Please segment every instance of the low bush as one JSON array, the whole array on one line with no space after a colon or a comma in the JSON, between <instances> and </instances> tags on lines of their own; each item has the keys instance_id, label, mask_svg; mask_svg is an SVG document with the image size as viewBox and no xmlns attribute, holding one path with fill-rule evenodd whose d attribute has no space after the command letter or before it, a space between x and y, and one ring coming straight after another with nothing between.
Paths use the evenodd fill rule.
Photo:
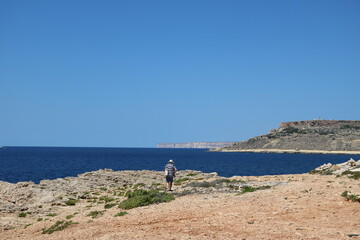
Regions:
<instances>
[{"instance_id":1,"label":"low bush","mask_svg":"<svg viewBox=\"0 0 360 240\"><path fill-rule=\"evenodd\" d=\"M201 187L206 188L215 187L219 187L224 183L228 184L233 182L232 180L226 179L216 179L216 180L209 182L205 181L201 182L192 182L187 184L186 187Z\"/></svg>"},{"instance_id":2,"label":"low bush","mask_svg":"<svg viewBox=\"0 0 360 240\"><path fill-rule=\"evenodd\" d=\"M200 173L190 173L185 176L196 176Z\"/></svg>"},{"instance_id":3,"label":"low bush","mask_svg":"<svg viewBox=\"0 0 360 240\"><path fill-rule=\"evenodd\" d=\"M140 187L145 187L145 184L143 183L136 183L138 184L134 184L133 187L134 188L136 189Z\"/></svg>"},{"instance_id":4,"label":"low bush","mask_svg":"<svg viewBox=\"0 0 360 240\"><path fill-rule=\"evenodd\" d=\"M271 188L271 186L265 185L267 186L253 187L249 186L245 185L247 186L242 186L241 189L240 193L238 193L239 195L244 194L249 192L253 192L259 190L263 190Z\"/></svg>"},{"instance_id":5,"label":"low bush","mask_svg":"<svg viewBox=\"0 0 360 240\"><path fill-rule=\"evenodd\" d=\"M71 198L64 203L68 206L72 206L76 205L76 203L80 200L78 200Z\"/></svg>"},{"instance_id":6,"label":"low bush","mask_svg":"<svg viewBox=\"0 0 360 240\"><path fill-rule=\"evenodd\" d=\"M104 207L106 209L108 209L113 207L117 204L113 203L111 204L105 204Z\"/></svg>"},{"instance_id":7,"label":"low bush","mask_svg":"<svg viewBox=\"0 0 360 240\"><path fill-rule=\"evenodd\" d=\"M126 213L128 212L122 211L118 213L114 216L116 217L123 216L129 213Z\"/></svg>"},{"instance_id":8,"label":"low bush","mask_svg":"<svg viewBox=\"0 0 360 240\"><path fill-rule=\"evenodd\" d=\"M177 179L174 181L174 185L180 185L184 182L190 180L190 178L179 178L181 179Z\"/></svg>"},{"instance_id":9,"label":"low bush","mask_svg":"<svg viewBox=\"0 0 360 240\"><path fill-rule=\"evenodd\" d=\"M341 174L342 176L346 175L350 178L357 180L360 179L360 172L356 172L346 171Z\"/></svg>"},{"instance_id":10,"label":"low bush","mask_svg":"<svg viewBox=\"0 0 360 240\"><path fill-rule=\"evenodd\" d=\"M53 217L58 215L55 213L51 213L46 215L46 216Z\"/></svg>"},{"instance_id":11,"label":"low bush","mask_svg":"<svg viewBox=\"0 0 360 240\"><path fill-rule=\"evenodd\" d=\"M288 127L282 130L284 131L281 131L287 134L291 134L295 133L302 134L306 134L307 132L306 130L293 127L289 126L291 127Z\"/></svg>"},{"instance_id":12,"label":"low bush","mask_svg":"<svg viewBox=\"0 0 360 240\"><path fill-rule=\"evenodd\" d=\"M57 221L56 223L48 228L43 229L42 234L50 234L56 231L59 231L64 229L71 225L76 224L75 222L69 221Z\"/></svg>"},{"instance_id":13,"label":"low bush","mask_svg":"<svg viewBox=\"0 0 360 240\"><path fill-rule=\"evenodd\" d=\"M90 217L95 218L103 214L105 212L103 211L92 211L86 216L92 216Z\"/></svg>"},{"instance_id":14,"label":"low bush","mask_svg":"<svg viewBox=\"0 0 360 240\"><path fill-rule=\"evenodd\" d=\"M106 203L111 202L115 200L115 198L111 198L107 196L103 196L99 198L99 201L104 201Z\"/></svg>"},{"instance_id":15,"label":"low bush","mask_svg":"<svg viewBox=\"0 0 360 240\"><path fill-rule=\"evenodd\" d=\"M341 197L342 197L349 201L356 202L360 202L360 198L359 195L353 194L349 194L349 192L347 191L343 191L345 192L341 193Z\"/></svg>"},{"instance_id":16,"label":"low bush","mask_svg":"<svg viewBox=\"0 0 360 240\"><path fill-rule=\"evenodd\" d=\"M26 217L27 213L23 212L22 212L18 214L18 217Z\"/></svg>"},{"instance_id":17,"label":"low bush","mask_svg":"<svg viewBox=\"0 0 360 240\"><path fill-rule=\"evenodd\" d=\"M308 173L310 174L314 174L327 175L333 175L333 172L331 170L325 169L327 170L312 170Z\"/></svg>"},{"instance_id":18,"label":"low bush","mask_svg":"<svg viewBox=\"0 0 360 240\"><path fill-rule=\"evenodd\" d=\"M136 190L132 192L129 192L125 195L129 198L119 203L119 208L124 209L130 209L138 207L145 206L157 203L166 202L168 202L174 200L174 196L171 194L165 192L161 192L157 190Z\"/></svg>"}]
</instances>

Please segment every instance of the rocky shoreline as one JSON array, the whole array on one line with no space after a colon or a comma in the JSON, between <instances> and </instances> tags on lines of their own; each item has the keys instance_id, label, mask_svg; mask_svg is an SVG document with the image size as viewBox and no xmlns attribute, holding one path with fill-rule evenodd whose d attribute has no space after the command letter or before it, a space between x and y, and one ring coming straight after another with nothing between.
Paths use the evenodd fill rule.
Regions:
<instances>
[{"instance_id":1,"label":"rocky shoreline","mask_svg":"<svg viewBox=\"0 0 360 240\"><path fill-rule=\"evenodd\" d=\"M154 171L116 171L105 169L81 174L76 177L61 178L53 180L44 180L37 184L30 182L21 182L14 184L0 181L0 239L156 239L160 237L180 239L238 239L240 233L247 239L270 239L260 233L251 233L252 224L256 224L263 229L278 229L268 236L278 239L288 239L293 234L283 232L292 225L285 226L284 223L291 222L301 228L310 229L301 231L302 239L346 239L346 234L358 234L358 217L359 203L351 203L340 195L346 190L346 196L358 196L360 192L360 183L358 178L351 178L360 174L360 161L351 160L338 165L326 164L319 167L309 174L281 175L252 177L235 176L231 178L220 177L215 173L204 173L192 170L179 171L174 184L174 192L169 193L175 197L174 201L123 211L117 206L126 199L129 192L142 191L154 191L165 192L164 172ZM334 223L330 230L324 233L325 238L312 238L315 233L305 223L301 223L301 218L296 220L288 216L289 206L293 214L304 214L294 209L301 208L308 214L309 221L315 221L313 225L322 219L313 220L312 214L322 215L324 203L329 216L323 216L325 221ZM48 229L59 223L70 225L65 228L50 235L44 233L44 229ZM352 218L355 223L348 224L350 228L344 227L338 228L344 220L341 216L348 213L347 221ZM167 211L171 211L171 217L161 218ZM208 219L210 225L204 223L202 219ZM168 226L173 232L168 232L164 226ZM278 220L276 212L282 213ZM174 222L178 222L176 226L170 225ZM232 230L226 227L234 225ZM190 233L184 229L193 229ZM246 219L243 226L242 219ZM332 215L338 214L335 219Z\"/></svg>"},{"instance_id":2,"label":"rocky shoreline","mask_svg":"<svg viewBox=\"0 0 360 240\"><path fill-rule=\"evenodd\" d=\"M238 152L259 153L276 153L297 154L326 154L355 155L360 155L360 151L336 151L316 150L306 150L286 149L231 149L219 148L215 148L210 150L210 151L219 152Z\"/></svg>"}]
</instances>

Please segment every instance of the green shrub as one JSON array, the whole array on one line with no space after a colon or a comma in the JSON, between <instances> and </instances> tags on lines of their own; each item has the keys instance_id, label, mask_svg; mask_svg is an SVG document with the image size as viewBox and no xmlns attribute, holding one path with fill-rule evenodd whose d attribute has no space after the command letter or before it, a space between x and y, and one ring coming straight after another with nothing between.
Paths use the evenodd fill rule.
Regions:
<instances>
[{"instance_id":1,"label":"green shrub","mask_svg":"<svg viewBox=\"0 0 360 240\"><path fill-rule=\"evenodd\" d=\"M96 218L96 217L101 215L105 212L103 211L92 211L86 216L91 216L92 218Z\"/></svg>"},{"instance_id":2,"label":"green shrub","mask_svg":"<svg viewBox=\"0 0 360 240\"><path fill-rule=\"evenodd\" d=\"M174 181L174 185L180 185L184 182L190 180L190 178L179 178L181 179L177 179Z\"/></svg>"},{"instance_id":3,"label":"green shrub","mask_svg":"<svg viewBox=\"0 0 360 240\"><path fill-rule=\"evenodd\" d=\"M117 204L113 203L111 204L105 204L104 207L106 209L108 209L113 207Z\"/></svg>"},{"instance_id":4,"label":"green shrub","mask_svg":"<svg viewBox=\"0 0 360 240\"><path fill-rule=\"evenodd\" d=\"M47 216L53 217L58 215L55 213L51 213L46 215Z\"/></svg>"},{"instance_id":5,"label":"green shrub","mask_svg":"<svg viewBox=\"0 0 360 240\"><path fill-rule=\"evenodd\" d=\"M219 187L221 184L226 183L231 183L232 181L228 179L216 179L216 180L209 182L205 181L201 182L192 182L187 184L186 186L189 187L201 187L206 188L215 187Z\"/></svg>"},{"instance_id":6,"label":"green shrub","mask_svg":"<svg viewBox=\"0 0 360 240\"><path fill-rule=\"evenodd\" d=\"M157 190L136 190L132 192L130 191L125 195L129 198L119 203L119 208L126 209L130 209L138 207L145 206L157 203L166 202L168 202L174 200L174 196L171 194L165 192L161 192Z\"/></svg>"},{"instance_id":7,"label":"green shrub","mask_svg":"<svg viewBox=\"0 0 360 240\"><path fill-rule=\"evenodd\" d=\"M34 224L32 223L25 225L24 228L25 229L30 226Z\"/></svg>"},{"instance_id":8,"label":"green shrub","mask_svg":"<svg viewBox=\"0 0 360 240\"><path fill-rule=\"evenodd\" d=\"M115 198L111 198L107 196L103 196L99 198L99 201L104 201L106 203L111 202L115 200Z\"/></svg>"},{"instance_id":9,"label":"green shrub","mask_svg":"<svg viewBox=\"0 0 360 240\"><path fill-rule=\"evenodd\" d=\"M312 170L308 173L310 174L314 174L327 175L333 175L333 172L331 170L327 169L325 170Z\"/></svg>"},{"instance_id":10,"label":"green shrub","mask_svg":"<svg viewBox=\"0 0 360 240\"><path fill-rule=\"evenodd\" d=\"M348 191L345 191L341 193L341 197L342 197L346 198L348 194Z\"/></svg>"},{"instance_id":11,"label":"green shrub","mask_svg":"<svg viewBox=\"0 0 360 240\"><path fill-rule=\"evenodd\" d=\"M351 129L349 130L353 129L360 130L360 126L345 125L344 125L340 127L342 128L340 129Z\"/></svg>"},{"instance_id":12,"label":"green shrub","mask_svg":"<svg viewBox=\"0 0 360 240\"><path fill-rule=\"evenodd\" d=\"M26 217L27 213L23 212L22 212L18 214L18 217Z\"/></svg>"},{"instance_id":13,"label":"green shrub","mask_svg":"<svg viewBox=\"0 0 360 240\"><path fill-rule=\"evenodd\" d=\"M350 194L350 196L348 191L343 191L345 192L341 193L341 197L345 198L346 200L356 202L360 202L360 200L359 195L354 194Z\"/></svg>"},{"instance_id":14,"label":"green shrub","mask_svg":"<svg viewBox=\"0 0 360 240\"><path fill-rule=\"evenodd\" d=\"M37 221L43 221L43 218L38 218Z\"/></svg>"},{"instance_id":15,"label":"green shrub","mask_svg":"<svg viewBox=\"0 0 360 240\"><path fill-rule=\"evenodd\" d=\"M143 183L136 183L138 184L133 185L133 189L134 187L135 189L141 187L145 187L145 184Z\"/></svg>"},{"instance_id":16,"label":"green shrub","mask_svg":"<svg viewBox=\"0 0 360 240\"><path fill-rule=\"evenodd\" d=\"M195 188L197 187L208 188L216 186L210 182L202 181L204 182L191 182L186 185L186 187L195 187Z\"/></svg>"},{"instance_id":17,"label":"green shrub","mask_svg":"<svg viewBox=\"0 0 360 240\"><path fill-rule=\"evenodd\" d=\"M356 180L360 179L360 172L356 172L346 171L341 174L342 176L347 175L348 175L348 177Z\"/></svg>"},{"instance_id":18,"label":"green shrub","mask_svg":"<svg viewBox=\"0 0 360 240\"><path fill-rule=\"evenodd\" d=\"M76 203L80 200L78 200L71 198L69 199L64 203L68 206L72 206L76 205Z\"/></svg>"},{"instance_id":19,"label":"green shrub","mask_svg":"<svg viewBox=\"0 0 360 240\"><path fill-rule=\"evenodd\" d=\"M185 176L196 176L200 173L190 173Z\"/></svg>"},{"instance_id":20,"label":"green shrub","mask_svg":"<svg viewBox=\"0 0 360 240\"><path fill-rule=\"evenodd\" d=\"M50 234L56 231L58 231L62 230L71 225L76 224L75 222L69 221L57 221L55 224L46 229L43 229L42 234Z\"/></svg>"},{"instance_id":21,"label":"green shrub","mask_svg":"<svg viewBox=\"0 0 360 240\"><path fill-rule=\"evenodd\" d=\"M289 127L285 128L283 129L285 130L281 131L287 134L299 133L300 134L306 134L307 132L306 130L297 128L295 127Z\"/></svg>"},{"instance_id":22,"label":"green shrub","mask_svg":"<svg viewBox=\"0 0 360 240\"><path fill-rule=\"evenodd\" d=\"M241 189L240 193L238 193L239 195L244 194L249 192L253 192L259 190L263 190L271 188L272 187L267 185L265 186L256 187L246 186L242 186Z\"/></svg>"},{"instance_id":23,"label":"green shrub","mask_svg":"<svg viewBox=\"0 0 360 240\"><path fill-rule=\"evenodd\" d=\"M129 213L126 213L128 212L122 211L118 213L114 216L116 217L123 216Z\"/></svg>"}]
</instances>

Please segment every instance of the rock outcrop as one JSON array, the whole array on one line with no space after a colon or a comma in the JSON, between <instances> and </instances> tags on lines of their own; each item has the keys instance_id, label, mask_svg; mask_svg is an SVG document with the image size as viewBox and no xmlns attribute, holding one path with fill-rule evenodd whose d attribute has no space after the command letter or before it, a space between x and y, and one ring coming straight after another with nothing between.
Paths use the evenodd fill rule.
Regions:
<instances>
[{"instance_id":1,"label":"rock outcrop","mask_svg":"<svg viewBox=\"0 0 360 240\"><path fill-rule=\"evenodd\" d=\"M324 164L320 166L314 170L309 173L313 173L326 174L328 175L331 174L340 175L345 173L349 174L358 173L360 174L360 160L356 161L355 160L351 158L350 160L344 163L338 164L332 164L330 163Z\"/></svg>"},{"instance_id":2,"label":"rock outcrop","mask_svg":"<svg viewBox=\"0 0 360 240\"><path fill-rule=\"evenodd\" d=\"M350 151L360 151L360 121L346 121L324 120L315 120L311 121L307 121L287 122L281 123L279 128L271 130L270 132L264 135L252 138L242 142L239 142L227 147L216 149L218 151L232 151L243 150L243 151L256 149L259 150L263 149L264 150L292 150L299 151L303 150L312 151L341 151L345 152Z\"/></svg>"}]
</instances>

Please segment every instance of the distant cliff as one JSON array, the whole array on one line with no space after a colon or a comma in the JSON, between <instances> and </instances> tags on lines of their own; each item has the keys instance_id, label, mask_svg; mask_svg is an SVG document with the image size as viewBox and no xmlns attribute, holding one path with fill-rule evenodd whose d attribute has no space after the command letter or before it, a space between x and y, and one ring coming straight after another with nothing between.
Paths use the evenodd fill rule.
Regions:
<instances>
[{"instance_id":1,"label":"distant cliff","mask_svg":"<svg viewBox=\"0 0 360 240\"><path fill-rule=\"evenodd\" d=\"M340 120L313 120L309 121L305 121L287 122L281 123L279 128L271 130L270 132L264 135L255 137L242 142L238 142L230 146L214 149L214 151L250 151L254 150L259 151L264 151L275 152L279 150L304 151L312 152L324 151L328 152L335 151L347 152L352 151L360 152L360 121Z\"/></svg>"},{"instance_id":2,"label":"distant cliff","mask_svg":"<svg viewBox=\"0 0 360 240\"><path fill-rule=\"evenodd\" d=\"M232 145L236 142L190 142L188 143L161 143L157 144L156 148L220 148Z\"/></svg>"}]
</instances>

